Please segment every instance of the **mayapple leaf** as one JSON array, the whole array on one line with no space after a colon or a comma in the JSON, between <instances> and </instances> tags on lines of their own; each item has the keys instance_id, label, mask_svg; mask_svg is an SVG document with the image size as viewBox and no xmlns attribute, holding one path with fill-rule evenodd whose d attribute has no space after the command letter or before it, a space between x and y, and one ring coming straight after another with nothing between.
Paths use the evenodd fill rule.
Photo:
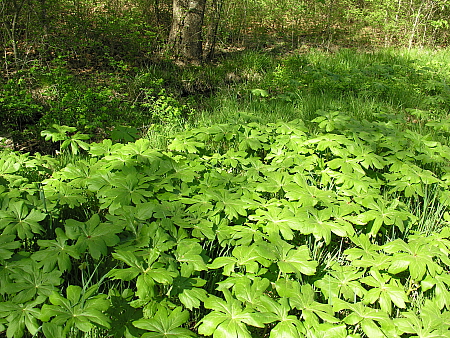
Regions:
<instances>
[{"instance_id":1,"label":"mayapple leaf","mask_svg":"<svg viewBox=\"0 0 450 338\"><path fill-rule=\"evenodd\" d=\"M150 219L157 208L158 208L159 204L157 200L151 200L142 203L138 203L135 208L135 217L140 220L145 220Z\"/></svg>"},{"instance_id":2,"label":"mayapple leaf","mask_svg":"<svg viewBox=\"0 0 450 338\"><path fill-rule=\"evenodd\" d=\"M213 262L208 265L208 269L218 269L223 267L224 270L223 274L227 276L231 275L235 268L237 263L237 258L233 257L217 257Z\"/></svg>"},{"instance_id":3,"label":"mayapple leaf","mask_svg":"<svg viewBox=\"0 0 450 338\"><path fill-rule=\"evenodd\" d=\"M386 337L382 330L376 324L372 319L365 318L360 321L360 323L361 327L364 332L367 336L367 337L374 338L386 338Z\"/></svg>"},{"instance_id":4,"label":"mayapple leaf","mask_svg":"<svg viewBox=\"0 0 450 338\"><path fill-rule=\"evenodd\" d=\"M71 219L66 220L65 227L67 237L73 240L77 240L75 246L79 253L83 253L87 250L94 259L98 259L107 254L108 247L111 247L117 244L120 240L116 233L120 232L123 228L110 223L101 223L99 214L93 214L89 220L85 222L81 222Z\"/></svg>"},{"instance_id":5,"label":"mayapple leaf","mask_svg":"<svg viewBox=\"0 0 450 338\"><path fill-rule=\"evenodd\" d=\"M401 308L405 308L406 304L409 300L404 289L398 285L394 279L391 279L390 275L381 273L376 269L369 270L370 276L365 277L360 279L361 282L372 287L364 296L364 301L372 304L378 301L382 310L389 314L392 312L392 303Z\"/></svg>"},{"instance_id":6,"label":"mayapple leaf","mask_svg":"<svg viewBox=\"0 0 450 338\"><path fill-rule=\"evenodd\" d=\"M0 256L2 260L6 260L10 258L13 254L14 250L20 248L22 244L18 241L15 241L16 237L16 236L12 235L0 234Z\"/></svg>"},{"instance_id":7,"label":"mayapple leaf","mask_svg":"<svg viewBox=\"0 0 450 338\"><path fill-rule=\"evenodd\" d=\"M176 137L169 146L169 149L176 151L182 152L193 153L198 153L200 148L201 149L205 147L204 143L192 140L184 139L177 137Z\"/></svg>"},{"instance_id":8,"label":"mayapple leaf","mask_svg":"<svg viewBox=\"0 0 450 338\"><path fill-rule=\"evenodd\" d=\"M267 91L263 89L255 88L257 89L252 89L251 92L254 96L261 97L268 97L269 95Z\"/></svg>"},{"instance_id":9,"label":"mayapple leaf","mask_svg":"<svg viewBox=\"0 0 450 338\"><path fill-rule=\"evenodd\" d=\"M349 174L351 174L355 172L358 172L364 175L365 171L364 170L360 164L360 160L359 160L355 158L344 157L342 158L336 158L332 160L327 163L330 168L334 170L338 169L339 168L342 173Z\"/></svg>"},{"instance_id":10,"label":"mayapple leaf","mask_svg":"<svg viewBox=\"0 0 450 338\"><path fill-rule=\"evenodd\" d=\"M411 334L415 334L420 337L447 337L450 327L449 321L450 317L448 311L442 312L439 308L437 303L430 299L427 299L421 307L420 312L418 313L411 311L402 312L400 317L392 319L401 332Z\"/></svg>"},{"instance_id":11,"label":"mayapple leaf","mask_svg":"<svg viewBox=\"0 0 450 338\"><path fill-rule=\"evenodd\" d=\"M423 279L426 273L430 274L433 277L443 271L443 267L434 261L434 257L438 257L442 254L436 246L430 245L429 239L425 237L417 237L412 239L407 243L400 238L386 244L382 247L384 251L392 254L392 262L388 270L390 273L397 274L408 269L412 278L417 281L419 281Z\"/></svg>"},{"instance_id":12,"label":"mayapple leaf","mask_svg":"<svg viewBox=\"0 0 450 338\"><path fill-rule=\"evenodd\" d=\"M200 334L210 336L217 332L217 328L223 324L227 325L229 320L227 315L223 313L219 312L215 312L213 311L202 318L199 324L198 331Z\"/></svg>"},{"instance_id":13,"label":"mayapple leaf","mask_svg":"<svg viewBox=\"0 0 450 338\"><path fill-rule=\"evenodd\" d=\"M313 185L309 185L307 182L297 181L297 183L289 183L284 186L283 189L285 192L285 196L288 200L293 201L299 201L304 206L316 206L319 202L325 203L329 203L332 199L332 193L328 191L322 190Z\"/></svg>"},{"instance_id":14,"label":"mayapple leaf","mask_svg":"<svg viewBox=\"0 0 450 338\"><path fill-rule=\"evenodd\" d=\"M6 317L7 325L6 336L9 338L22 337L25 333L25 328L33 335L37 333L39 328L38 320L40 316L40 310L38 306L46 300L46 297L42 296L38 296L35 300L20 304L10 301L0 303L0 317Z\"/></svg>"},{"instance_id":15,"label":"mayapple leaf","mask_svg":"<svg viewBox=\"0 0 450 338\"><path fill-rule=\"evenodd\" d=\"M236 298L245 304L252 305L259 303L260 298L264 293L271 283L267 278L254 277L252 281L249 277L244 275L238 279L236 284L234 285L233 290Z\"/></svg>"},{"instance_id":16,"label":"mayapple leaf","mask_svg":"<svg viewBox=\"0 0 450 338\"><path fill-rule=\"evenodd\" d=\"M67 334L65 334L62 326L51 322L46 322L42 324L42 330L46 338L65 338Z\"/></svg>"},{"instance_id":17,"label":"mayapple leaf","mask_svg":"<svg viewBox=\"0 0 450 338\"><path fill-rule=\"evenodd\" d=\"M137 172L137 169L133 166L128 166L119 171L115 172L104 178L104 185L97 193L103 208L107 208L108 206L110 214L115 214L120 208L134 204L145 203L148 199L154 195L150 184L151 178ZM103 178L99 178L101 182Z\"/></svg>"},{"instance_id":18,"label":"mayapple leaf","mask_svg":"<svg viewBox=\"0 0 450 338\"><path fill-rule=\"evenodd\" d=\"M303 328L301 321L294 319L287 319L278 323L270 332L270 338L300 338L304 337L302 328Z\"/></svg>"},{"instance_id":19,"label":"mayapple leaf","mask_svg":"<svg viewBox=\"0 0 450 338\"><path fill-rule=\"evenodd\" d=\"M157 338L173 337L174 338L184 338L195 337L195 334L191 331L185 328L179 327L182 325L189 319L189 311L183 311L181 307L177 307L172 310L168 310L163 306L159 306L157 311L153 318L147 319L140 319L132 322L138 328L150 331L150 333L145 333L141 336L144 338L148 337Z\"/></svg>"},{"instance_id":20,"label":"mayapple leaf","mask_svg":"<svg viewBox=\"0 0 450 338\"><path fill-rule=\"evenodd\" d=\"M47 199L59 205L66 205L72 208L79 206L86 201L83 189L79 188L61 180L47 180L47 183L44 187L44 191Z\"/></svg>"},{"instance_id":21,"label":"mayapple leaf","mask_svg":"<svg viewBox=\"0 0 450 338\"><path fill-rule=\"evenodd\" d=\"M216 201L215 210L219 211L223 210L227 218L231 220L236 219L240 216L247 216L246 206L241 199L242 195L238 193L231 193L226 190L223 189L219 190L206 192L208 196L209 195L213 201Z\"/></svg>"},{"instance_id":22,"label":"mayapple leaf","mask_svg":"<svg viewBox=\"0 0 450 338\"><path fill-rule=\"evenodd\" d=\"M175 256L177 260L181 265L181 275L185 277L189 277L195 271L201 271L207 269L206 263L201 255L203 249L196 239L184 239L179 242L177 246L177 250L175 252Z\"/></svg>"},{"instance_id":23,"label":"mayapple leaf","mask_svg":"<svg viewBox=\"0 0 450 338\"><path fill-rule=\"evenodd\" d=\"M350 237L351 241L358 247L346 249L344 252L345 255L347 255L347 259L353 261L359 258L370 258L376 256L381 248L377 245L372 243L370 240L370 236L366 234L361 234L357 236Z\"/></svg>"},{"instance_id":24,"label":"mayapple leaf","mask_svg":"<svg viewBox=\"0 0 450 338\"><path fill-rule=\"evenodd\" d=\"M66 243L69 239L61 228L56 228L55 232L57 236L55 240L38 240L37 242L41 250L34 252L31 257L33 259L42 263L45 270L49 271L53 270L56 264L61 272L70 271L72 267L72 259L79 259L80 254L75 247Z\"/></svg>"},{"instance_id":25,"label":"mayapple leaf","mask_svg":"<svg viewBox=\"0 0 450 338\"><path fill-rule=\"evenodd\" d=\"M356 298L354 297L362 297L366 292L366 291L360 282L360 278L364 275L364 271L353 266L341 266L337 264L334 264L327 275L318 280L314 284L321 290L323 295L331 302L333 298L343 298L350 301Z\"/></svg>"},{"instance_id":26,"label":"mayapple leaf","mask_svg":"<svg viewBox=\"0 0 450 338\"><path fill-rule=\"evenodd\" d=\"M348 335L347 327L344 323L339 324L327 323L326 322L320 324L315 327L309 328L307 330L308 333L311 333L312 337L319 338L326 338L330 337L337 338L351 338L356 336Z\"/></svg>"},{"instance_id":27,"label":"mayapple leaf","mask_svg":"<svg viewBox=\"0 0 450 338\"><path fill-rule=\"evenodd\" d=\"M10 296L15 295L13 300L18 303L24 303L29 301L37 296L42 296L47 297L51 295L53 291L57 290L57 286L61 284L62 280L60 278L62 272L58 270L48 271L44 271L39 264L32 260L28 260L22 263L16 271L10 274L10 277L14 283L8 283L4 288L5 290Z\"/></svg>"},{"instance_id":28,"label":"mayapple leaf","mask_svg":"<svg viewBox=\"0 0 450 338\"><path fill-rule=\"evenodd\" d=\"M108 293L108 296L111 301L111 305L107 311L107 315L111 318L111 327L108 331L109 336L118 338L121 337L125 338L140 337L143 331L132 325L132 321L140 319L143 317L143 313L142 308L137 309L132 307L133 303L134 293L133 290L126 288L111 288ZM147 301L143 301L144 305ZM139 302L140 300L134 301L135 302Z\"/></svg>"},{"instance_id":29,"label":"mayapple leaf","mask_svg":"<svg viewBox=\"0 0 450 338\"><path fill-rule=\"evenodd\" d=\"M305 327L314 327L319 324L319 318L330 323L337 323L339 321L334 315L331 305L318 302L315 299L315 292L311 285L309 284L300 285L297 281L294 281L283 278L278 280L275 284L277 292L281 297L287 297L289 300L290 307L296 308L301 311L301 317L304 321Z\"/></svg>"},{"instance_id":30,"label":"mayapple leaf","mask_svg":"<svg viewBox=\"0 0 450 338\"><path fill-rule=\"evenodd\" d=\"M436 303L439 307L441 309L445 306L449 307L450 303L450 276L447 274L441 274L434 277L435 287L435 301Z\"/></svg>"},{"instance_id":31,"label":"mayapple leaf","mask_svg":"<svg viewBox=\"0 0 450 338\"><path fill-rule=\"evenodd\" d=\"M237 246L232 250L232 255L237 258L236 265L240 268L244 268L247 273L257 273L259 269L259 265L267 267L270 265L270 261L263 257L259 255L257 245L253 244L249 246Z\"/></svg>"},{"instance_id":32,"label":"mayapple leaf","mask_svg":"<svg viewBox=\"0 0 450 338\"><path fill-rule=\"evenodd\" d=\"M2 156L0 160L0 173L1 175L12 174L18 171L21 167L21 165L15 158L6 156Z\"/></svg>"},{"instance_id":33,"label":"mayapple leaf","mask_svg":"<svg viewBox=\"0 0 450 338\"><path fill-rule=\"evenodd\" d=\"M113 143L111 139L105 139L100 143L92 143L90 148L89 150L89 154L96 157L102 157L110 154L110 152L116 148L123 146L114 144L113 146Z\"/></svg>"},{"instance_id":34,"label":"mayapple leaf","mask_svg":"<svg viewBox=\"0 0 450 338\"><path fill-rule=\"evenodd\" d=\"M182 291L178 296L178 297L180 301L184 306L190 310L194 308L199 308L202 302L206 300L208 294L206 290L205 290L201 288L194 287L190 288L187 288Z\"/></svg>"},{"instance_id":35,"label":"mayapple leaf","mask_svg":"<svg viewBox=\"0 0 450 338\"><path fill-rule=\"evenodd\" d=\"M155 284L156 284L153 278L148 274L139 274L136 280L136 290L135 294L139 299L148 301L153 299L155 295ZM123 269L126 270L128 269Z\"/></svg>"},{"instance_id":36,"label":"mayapple leaf","mask_svg":"<svg viewBox=\"0 0 450 338\"><path fill-rule=\"evenodd\" d=\"M68 333L74 326L84 332L90 331L93 327L98 326L105 328L110 328L110 319L103 313L110 307L110 302L106 299L106 295L100 294L93 296L99 285L94 285L89 289L84 291L80 286L70 285L66 288L67 299L55 291L49 298L51 304L45 304L42 306L40 319L45 322L51 322L57 325L64 325L64 333Z\"/></svg>"},{"instance_id":37,"label":"mayapple leaf","mask_svg":"<svg viewBox=\"0 0 450 338\"><path fill-rule=\"evenodd\" d=\"M76 127L69 127L64 125L62 126L53 123L52 128L48 129L50 130L45 130L41 131L41 137L42 135L45 139L47 141L51 140L52 142L56 142L64 140L68 138L67 133L71 133L76 131Z\"/></svg>"},{"instance_id":38,"label":"mayapple leaf","mask_svg":"<svg viewBox=\"0 0 450 338\"><path fill-rule=\"evenodd\" d=\"M350 325L355 325L365 319L376 321L380 323L384 322L389 321L389 316L383 311L371 308L367 306L360 302L354 303L350 303L342 300L336 297L333 301L333 312L339 312L345 309L349 310L352 312L344 318L342 321Z\"/></svg>"},{"instance_id":39,"label":"mayapple leaf","mask_svg":"<svg viewBox=\"0 0 450 338\"><path fill-rule=\"evenodd\" d=\"M289 250L277 263L281 271L285 273L301 273L307 275L313 275L316 271L318 264L316 261L311 260L309 251L308 246L304 245L294 249Z\"/></svg>"},{"instance_id":40,"label":"mayapple leaf","mask_svg":"<svg viewBox=\"0 0 450 338\"><path fill-rule=\"evenodd\" d=\"M358 215L358 220L366 224L372 221L372 226L369 235L372 236L376 236L382 227L388 225L395 225L400 231L404 232L404 221L405 221L413 217L409 211L398 209L399 202L395 200L389 203L388 201L380 198L375 201L372 197L366 199L362 202L365 207L370 209Z\"/></svg>"},{"instance_id":41,"label":"mayapple leaf","mask_svg":"<svg viewBox=\"0 0 450 338\"><path fill-rule=\"evenodd\" d=\"M246 152L256 151L260 149L264 148L264 143L267 139L266 135L265 135L261 133L257 130L244 127L245 131L245 132L239 135L240 136L240 140L238 149L241 151L248 151Z\"/></svg>"},{"instance_id":42,"label":"mayapple leaf","mask_svg":"<svg viewBox=\"0 0 450 338\"><path fill-rule=\"evenodd\" d=\"M120 125L115 127L111 133L111 139L115 141L123 141L124 143L131 142L132 142L138 139L138 131L136 128L128 126L120 126Z\"/></svg>"},{"instance_id":43,"label":"mayapple leaf","mask_svg":"<svg viewBox=\"0 0 450 338\"><path fill-rule=\"evenodd\" d=\"M306 331L302 322L297 316L289 314L290 308L287 297L276 300L266 295L261 295L259 303L257 307L261 311L267 311L266 316L270 317L272 322L279 322L271 330L270 337L275 338L303 338Z\"/></svg>"},{"instance_id":44,"label":"mayapple leaf","mask_svg":"<svg viewBox=\"0 0 450 338\"><path fill-rule=\"evenodd\" d=\"M219 325L213 335L213 338L250 338L251 336L250 332L248 330L243 323L234 321L229 321L227 325Z\"/></svg>"},{"instance_id":45,"label":"mayapple leaf","mask_svg":"<svg viewBox=\"0 0 450 338\"><path fill-rule=\"evenodd\" d=\"M107 276L114 279L121 279L127 281L131 280L137 277L137 292L140 296L145 298L147 291L153 289L153 285L156 283L167 284L171 284L174 278L177 274L162 267L162 264L158 263L157 261L161 253L157 249L152 249L144 254L142 253L123 250L118 250L112 254L114 258L124 262L131 267L127 268L117 269L111 269Z\"/></svg>"},{"instance_id":46,"label":"mayapple leaf","mask_svg":"<svg viewBox=\"0 0 450 338\"><path fill-rule=\"evenodd\" d=\"M63 151L68 148L70 147L71 152L73 155L77 155L79 153L80 149L80 148L84 150L88 150L90 146L88 143L81 141L81 139L82 135L87 136L85 137L89 138L89 136L84 134L78 134L77 132L77 134L73 136L68 139L64 140L60 147L61 151Z\"/></svg>"},{"instance_id":47,"label":"mayapple leaf","mask_svg":"<svg viewBox=\"0 0 450 338\"><path fill-rule=\"evenodd\" d=\"M111 255L116 259L121 261L134 268L138 271L144 271L145 269L143 265L143 259L137 256L134 252L126 250L115 250L117 251ZM158 256L156 250L155 250L151 252L153 253L149 262L152 263L155 261Z\"/></svg>"},{"instance_id":48,"label":"mayapple leaf","mask_svg":"<svg viewBox=\"0 0 450 338\"><path fill-rule=\"evenodd\" d=\"M8 209L6 212L2 212L2 221L0 226L3 230L3 235L10 235L17 234L20 239L33 238L35 234L39 234L43 232L43 227L39 222L45 219L47 215L35 209L29 209L24 200L18 200L9 203Z\"/></svg>"},{"instance_id":49,"label":"mayapple leaf","mask_svg":"<svg viewBox=\"0 0 450 338\"><path fill-rule=\"evenodd\" d=\"M58 173L53 173L53 178L58 178L58 180L64 180L70 182L70 185L76 187L81 188L85 188L90 177L92 173L98 169L97 164L98 160L96 158L92 158L88 160L80 160L73 164L71 162Z\"/></svg>"},{"instance_id":50,"label":"mayapple leaf","mask_svg":"<svg viewBox=\"0 0 450 338\"><path fill-rule=\"evenodd\" d=\"M266 176L264 181L256 185L256 191L261 191L265 192L276 193L280 191L286 184L290 182L292 178L287 173L281 172L269 172Z\"/></svg>"},{"instance_id":51,"label":"mayapple leaf","mask_svg":"<svg viewBox=\"0 0 450 338\"><path fill-rule=\"evenodd\" d=\"M261 208L256 210L256 215L248 216L252 220L256 220L259 222L256 224L263 227L263 231L269 234L276 234L280 232L285 240L292 240L294 236L294 230L303 230L303 226L301 220L290 210L287 207L283 208L272 206L268 206L266 211Z\"/></svg>"},{"instance_id":52,"label":"mayapple leaf","mask_svg":"<svg viewBox=\"0 0 450 338\"><path fill-rule=\"evenodd\" d=\"M228 290L223 290L225 300L212 295L210 295L204 303L205 308L214 310L204 317L203 317L199 323L198 332L205 335L213 335L214 338L226 338L249 338L252 337L246 325L249 325L259 327L264 327L266 318L262 313L254 312L248 308L242 308L241 302L235 299Z\"/></svg>"},{"instance_id":53,"label":"mayapple leaf","mask_svg":"<svg viewBox=\"0 0 450 338\"><path fill-rule=\"evenodd\" d=\"M114 279L119 279L124 281L128 281L132 280L138 276L141 271L140 269L133 267L129 268L121 269L112 269L107 273L107 277Z\"/></svg>"}]
</instances>

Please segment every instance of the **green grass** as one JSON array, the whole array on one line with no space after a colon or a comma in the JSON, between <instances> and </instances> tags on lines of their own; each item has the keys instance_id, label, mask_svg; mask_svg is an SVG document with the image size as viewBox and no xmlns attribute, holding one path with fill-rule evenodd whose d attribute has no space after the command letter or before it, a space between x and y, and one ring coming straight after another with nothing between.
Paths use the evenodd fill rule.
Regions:
<instances>
[{"instance_id":1,"label":"green grass","mask_svg":"<svg viewBox=\"0 0 450 338\"><path fill-rule=\"evenodd\" d=\"M222 56L213 64L208 64L201 67L179 66L164 60L142 68L118 68L111 71L99 71L85 75L67 70L65 59L59 59L48 67L37 65L28 72L24 71L3 87L4 100L3 104L10 112L3 126L10 129L16 125L36 131L35 135L55 123L77 127L80 131L95 134L100 138L109 136L113 125L123 125L137 128L157 145L165 145L167 136L192 127L230 121L258 121L264 123L273 122L280 119L286 121L298 118L308 122L316 117L318 111L343 111L359 119L375 120L380 112L397 115L409 122L417 119L411 117L411 109L424 112L423 120L433 119L437 121L447 118L450 98L450 90L447 84L450 73L450 54L447 50L408 49L385 49L363 52L352 49L341 49L334 53L317 50L299 53L293 52L283 55L272 54L259 51L244 51ZM255 95L254 89L265 91L267 96ZM415 124L424 131L434 131L422 124Z\"/></svg>"},{"instance_id":2,"label":"green grass","mask_svg":"<svg viewBox=\"0 0 450 338\"><path fill-rule=\"evenodd\" d=\"M240 82L219 86L215 94L202 100L202 105L194 119L194 124L209 125L215 123L229 121L230 117L239 121L245 120L245 115L261 122L272 122L280 119L287 120L299 118L308 122L317 116L317 111L344 111L359 119L375 120L380 112L396 115L408 121L408 110L420 110L428 113L429 118L436 120L444 118L448 115L448 105L449 91L447 86L449 70L449 53L445 51L409 50L399 50L389 49L365 53L344 49L334 53L315 51L302 55L290 55L278 57L252 52L226 60L219 64L217 73L223 75L222 69L239 69ZM258 97L252 94L252 89L262 89L268 92L268 97ZM418 129L423 126L417 123Z\"/></svg>"}]
</instances>

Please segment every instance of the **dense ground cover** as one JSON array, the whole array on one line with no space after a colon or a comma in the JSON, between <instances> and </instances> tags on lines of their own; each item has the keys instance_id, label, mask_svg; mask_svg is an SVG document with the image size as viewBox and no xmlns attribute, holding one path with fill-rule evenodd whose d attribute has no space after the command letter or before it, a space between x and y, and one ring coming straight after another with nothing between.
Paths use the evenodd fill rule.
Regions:
<instances>
[{"instance_id":1,"label":"dense ground cover","mask_svg":"<svg viewBox=\"0 0 450 338\"><path fill-rule=\"evenodd\" d=\"M447 337L450 328L448 277L450 243L449 214L448 79L447 52L418 52L383 51L366 53L344 50L334 54L312 51L306 54L277 57L254 51L223 60L216 67L178 69L173 65L131 70L122 67L83 82L62 65L34 69L5 85L2 104L10 106L18 120L4 121L13 125L19 121L36 139L40 133L50 142L40 149L58 149L59 155L28 154L5 149L0 156L0 296L0 331L8 337L36 336L55 337L99 336L124 337Z\"/></svg>"},{"instance_id":2,"label":"dense ground cover","mask_svg":"<svg viewBox=\"0 0 450 338\"><path fill-rule=\"evenodd\" d=\"M187 128L214 123L289 120L299 118L307 122L314 118L318 110L331 111L345 111L359 118L373 120L372 113L383 112L405 115L422 114L425 120L429 118L437 120L447 117L449 89L447 83L449 71L447 51L387 49L369 52L358 52L351 48L332 53L313 49L306 53L279 54L259 51L236 52L217 59L216 63L200 67L190 66L178 66L168 61L156 61L140 68L133 67L123 62L113 62L105 68L76 69L71 66L70 62L63 57L16 72L1 86L1 130L16 141L16 149L45 152L50 150L40 137L41 130L52 128L53 123L75 127L81 132L92 135L95 141L109 136L118 140L130 140L145 135L159 146L166 146L159 136L170 136Z\"/></svg>"}]
</instances>

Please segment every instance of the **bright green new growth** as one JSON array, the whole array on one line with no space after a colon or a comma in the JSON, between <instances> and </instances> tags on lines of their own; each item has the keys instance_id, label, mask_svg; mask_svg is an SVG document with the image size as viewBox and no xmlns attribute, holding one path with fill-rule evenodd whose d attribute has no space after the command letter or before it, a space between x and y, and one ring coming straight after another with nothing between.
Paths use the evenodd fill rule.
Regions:
<instances>
[{"instance_id":1,"label":"bright green new growth","mask_svg":"<svg viewBox=\"0 0 450 338\"><path fill-rule=\"evenodd\" d=\"M345 112L321 112L312 123L317 131L311 134L302 121L268 123L224 124L190 130L174 138L167 151L154 150L149 140L143 139L123 145L106 140L88 145L84 158L54 172L51 158L8 153L8 160L1 159L0 198L1 235L0 306L0 330L6 330L7 338L39 333L46 337L67 336L95 330L118 337L193 337L199 335L215 337L405 337L413 333L419 337L444 336L448 335L450 298L448 273L450 246L448 179L444 165L450 157L450 147L409 131L400 132L403 121L379 115L376 122L352 120ZM414 212L430 199L431 191L439 214L429 232Z\"/></svg>"}]
</instances>

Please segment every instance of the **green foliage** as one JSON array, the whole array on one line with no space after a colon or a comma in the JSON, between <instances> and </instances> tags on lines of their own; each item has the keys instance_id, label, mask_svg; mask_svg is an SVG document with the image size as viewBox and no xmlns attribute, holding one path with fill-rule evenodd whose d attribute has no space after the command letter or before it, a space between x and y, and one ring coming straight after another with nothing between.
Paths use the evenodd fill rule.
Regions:
<instances>
[{"instance_id":1,"label":"green foliage","mask_svg":"<svg viewBox=\"0 0 450 338\"><path fill-rule=\"evenodd\" d=\"M409 130L399 132L404 125L398 120L359 121L340 111L319 113L312 134L300 120L265 124L222 124L190 130L176 136L166 151L156 150L147 138L121 145L108 140L86 146L84 158L56 170L51 158L12 153L1 162L0 200L2 232L0 236L0 296L0 323L8 337L21 337L41 330L46 337L99 332L119 337L193 337L197 335L219 337L247 337L268 335L272 337L400 337L412 334L425 336L447 333L449 297L447 271L450 249L450 232L448 224L448 174L444 165L450 156L450 147ZM437 215L429 229L424 229L415 212L431 198ZM56 127L43 133L50 141L63 142L78 134L71 127Z\"/></svg>"},{"instance_id":2,"label":"green foliage","mask_svg":"<svg viewBox=\"0 0 450 338\"><path fill-rule=\"evenodd\" d=\"M83 290L80 286L69 285L66 289L67 299L55 292L49 298L50 304L43 304L41 312L40 319L45 322L51 321L51 323L64 327L63 331L66 335L73 326L84 332L89 332L95 325L99 325L103 327L110 327L109 318L103 312L109 308L109 302L106 298L106 295L98 294L93 296L98 286L94 285L87 290Z\"/></svg>"},{"instance_id":3,"label":"green foliage","mask_svg":"<svg viewBox=\"0 0 450 338\"><path fill-rule=\"evenodd\" d=\"M33 238L35 233L36 234L42 233L43 229L39 222L46 218L45 214L35 209L29 210L23 200L18 200L9 204L6 210L0 212L0 216L3 220L2 225L3 235L17 234L20 239Z\"/></svg>"},{"instance_id":4,"label":"green foliage","mask_svg":"<svg viewBox=\"0 0 450 338\"><path fill-rule=\"evenodd\" d=\"M439 97L446 96L447 90L445 86L436 85L431 87L425 83L441 83L440 78L433 69L415 60L387 51L378 52L371 54L357 54L351 49L342 49L331 57L321 53L312 53L307 56L295 56L287 58L278 65L272 75L273 81L269 87L276 91L279 99L291 98L298 98L297 92L310 95L324 94L332 98L347 96L369 100L374 100L404 108L413 108L422 107L426 110L441 108L443 101Z\"/></svg>"},{"instance_id":5,"label":"green foliage","mask_svg":"<svg viewBox=\"0 0 450 338\"><path fill-rule=\"evenodd\" d=\"M19 78L17 79L11 79L4 83L0 89L0 129L10 131L25 129L27 126L35 124L39 119L43 113L44 107L34 99L28 89L24 78Z\"/></svg>"},{"instance_id":6,"label":"green foliage","mask_svg":"<svg viewBox=\"0 0 450 338\"><path fill-rule=\"evenodd\" d=\"M189 316L188 311L182 311L182 307L178 307L169 313L167 309L162 306L156 313L154 317L150 319L142 319L134 321L133 323L136 327L153 332L144 334L140 337L149 338L178 337L183 338L194 337L195 335L191 330L179 327L182 325L188 320Z\"/></svg>"},{"instance_id":7,"label":"green foliage","mask_svg":"<svg viewBox=\"0 0 450 338\"><path fill-rule=\"evenodd\" d=\"M2 308L0 311L0 318L6 318L7 327L6 334L8 338L17 337L21 337L26 333L25 329L32 334L36 334L39 328L38 320L40 316L40 308L37 306L42 304L45 299L44 297L38 297L33 301L23 304L12 302L1 302Z\"/></svg>"},{"instance_id":8,"label":"green foliage","mask_svg":"<svg viewBox=\"0 0 450 338\"><path fill-rule=\"evenodd\" d=\"M133 127L118 126L114 128L114 129L111 133L111 139L114 141L122 141L123 143L130 142L137 140L139 135L137 129Z\"/></svg>"},{"instance_id":9,"label":"green foliage","mask_svg":"<svg viewBox=\"0 0 450 338\"><path fill-rule=\"evenodd\" d=\"M121 86L120 82L112 83L107 86L96 83L88 83L82 79L78 79L67 71L67 63L64 58L61 58L61 62L57 62L48 69L40 67L35 70L36 76L41 79L42 86L41 93L42 99L46 105L46 110L39 122L40 128L48 128L56 124L73 126L80 130L92 130L98 128L105 128L114 124L123 122L126 118L125 110L131 110L130 105L125 102L123 95L119 93Z\"/></svg>"},{"instance_id":10,"label":"green foliage","mask_svg":"<svg viewBox=\"0 0 450 338\"><path fill-rule=\"evenodd\" d=\"M76 240L74 249L78 252L88 252L95 260L107 254L107 247L116 245L121 240L114 234L122 230L120 227L116 227L112 224L108 224L100 223L100 218L98 214L94 214L87 222L81 222L71 219L66 220L65 225L66 232L68 239Z\"/></svg>"},{"instance_id":11,"label":"green foliage","mask_svg":"<svg viewBox=\"0 0 450 338\"><path fill-rule=\"evenodd\" d=\"M259 327L264 327L265 319L264 314L252 311L251 309L243 309L241 302L233 298L228 290L223 290L224 294L225 300L212 295L204 302L204 306L208 309L214 309L200 321L199 333L208 336L219 337L234 337L249 338L251 335L247 327L247 325Z\"/></svg>"},{"instance_id":12,"label":"green foliage","mask_svg":"<svg viewBox=\"0 0 450 338\"><path fill-rule=\"evenodd\" d=\"M143 94L143 98L137 102L140 107L151 119L149 122L165 124L178 124L182 122L182 120L192 114L187 105L180 104L172 95L168 95L164 89L155 94L153 89L149 89L143 88L141 92Z\"/></svg>"},{"instance_id":13,"label":"green foliage","mask_svg":"<svg viewBox=\"0 0 450 338\"><path fill-rule=\"evenodd\" d=\"M59 149L69 160L2 150L0 158L0 333L9 337L37 336L192 337L198 335L218 337L443 337L448 335L450 298L448 273L450 244L449 187L448 55L443 52L430 55L387 51L362 53L346 48L330 54L318 51L276 59L265 53L250 51L229 59L218 59L218 67L179 67L160 62L139 73L137 68L158 47L168 3L138 1L138 5L120 1L97 3L82 0L71 3L36 1L24 2L26 17L20 14L20 40L19 48L28 48L26 61L35 56L42 62L25 71L10 68L10 50L4 50L6 80L0 94L0 128L19 132L34 124L45 140L59 143ZM359 41L369 38L356 36L369 23L371 35L384 33L384 43L419 43L430 37L443 40L448 34L448 5L444 2L378 2L318 1L266 1L222 2L228 21L217 28L224 40L250 45L250 32L270 43L276 32L289 33L289 44L295 48L304 42L305 31L331 43L340 28L352 27L352 37ZM209 109L201 127L174 136L168 149L158 150L150 140L138 139L142 129L155 136L182 129L194 112L191 101L181 97L194 94L198 107ZM88 145L89 133L114 139ZM10 3L4 1L3 19L12 19ZM286 121L294 117L305 121L272 122L280 118ZM34 34L28 27L39 27Z\"/></svg>"},{"instance_id":14,"label":"green foliage","mask_svg":"<svg viewBox=\"0 0 450 338\"><path fill-rule=\"evenodd\" d=\"M162 79L153 79L153 75L149 73L138 75L133 80L131 72L127 71L119 77L115 77L113 73L100 73L95 75L99 82L109 82L105 85L91 83L67 74L63 65L47 71L41 70L37 71L43 83L42 99L47 106L45 113L39 120L39 127L45 129L55 128L55 124L75 126L76 130L108 134L116 141L127 142L136 140L140 136L142 128L164 128L168 126L180 127L193 113L193 109L188 105L180 101L175 95L164 88Z\"/></svg>"},{"instance_id":15,"label":"green foliage","mask_svg":"<svg viewBox=\"0 0 450 338\"><path fill-rule=\"evenodd\" d=\"M78 132L75 133L76 129L75 127L62 126L54 124L51 129L41 131L41 134L45 139L47 141L57 142L62 141L60 145L60 151L62 152L66 149L70 148L72 154L77 155L81 149L85 150L89 149L89 144L83 141L90 139L89 135ZM73 135L69 136L67 133L74 133Z\"/></svg>"}]
</instances>

